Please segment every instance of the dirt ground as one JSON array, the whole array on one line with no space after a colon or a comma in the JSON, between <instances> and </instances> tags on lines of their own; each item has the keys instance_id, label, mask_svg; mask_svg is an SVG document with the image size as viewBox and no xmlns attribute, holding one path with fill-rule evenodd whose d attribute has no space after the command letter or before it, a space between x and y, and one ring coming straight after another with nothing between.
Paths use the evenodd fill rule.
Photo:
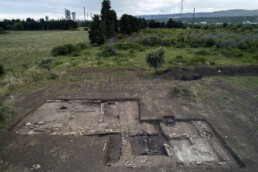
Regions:
<instances>
[{"instance_id":1,"label":"dirt ground","mask_svg":"<svg viewBox=\"0 0 258 172\"><path fill-rule=\"evenodd\" d=\"M258 166L258 150L256 145L258 142L258 133L257 129L258 119L258 111L257 100L249 98L258 94L258 86L256 86L246 89L232 85L224 80L219 78L206 78L190 81L185 81L177 80L171 76L152 76L142 69L101 70L77 69L79 70L67 72L54 83L39 91L19 97L13 104L18 110L18 115L12 126L8 132L0 134L0 171L95 171L174 171L256 171ZM16 133L18 125L23 123L24 120L29 117L48 100L93 100L112 101L137 100L139 107L139 121L150 122L164 121L164 117L169 116L178 121L205 120L213 128L221 143L225 148L230 153L237 165L227 168L223 168L211 166L204 166L198 162L195 166L181 164L173 165L158 165L153 167L143 166L136 167L132 166L109 165L107 155L109 150L120 151L117 147L119 138L115 135L102 135L96 136L82 135L50 135L49 133L33 134L32 135ZM178 140L173 140L171 144L175 145L174 150L179 150L184 148L188 143ZM175 87L180 89L184 88L188 92L177 95L172 92ZM103 148L112 139L115 145L111 144L110 149ZM114 155L112 160L120 159ZM215 155L208 158L216 159ZM167 155L170 148L167 146ZM137 143L141 143L140 137ZM182 153L177 151L178 156ZM166 131L170 131L169 127Z\"/></svg>"}]
</instances>

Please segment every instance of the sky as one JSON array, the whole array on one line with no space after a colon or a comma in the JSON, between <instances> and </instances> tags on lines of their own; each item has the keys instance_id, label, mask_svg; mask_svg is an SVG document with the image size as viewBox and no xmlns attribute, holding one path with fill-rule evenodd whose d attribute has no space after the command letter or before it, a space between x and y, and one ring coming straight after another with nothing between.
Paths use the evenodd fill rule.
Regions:
<instances>
[{"instance_id":1,"label":"sky","mask_svg":"<svg viewBox=\"0 0 258 172\"><path fill-rule=\"evenodd\" d=\"M64 9L67 8L72 12L76 12L77 18L83 19L83 7L84 5L87 13L89 13L88 17L90 20L91 13L96 14L100 14L101 4L102 0L0 0L0 20L5 19L12 19L14 18L25 19L29 17L36 19L43 18L48 15L50 19L61 19L64 15ZM180 0L111 0L112 7L117 13L119 18L123 14L139 15L158 14L164 14L179 13L180 9ZM235 9L258 9L258 0L249 0L248 3L244 0L184 0L184 12L192 12L195 7L197 12L209 12L222 10Z\"/></svg>"}]
</instances>

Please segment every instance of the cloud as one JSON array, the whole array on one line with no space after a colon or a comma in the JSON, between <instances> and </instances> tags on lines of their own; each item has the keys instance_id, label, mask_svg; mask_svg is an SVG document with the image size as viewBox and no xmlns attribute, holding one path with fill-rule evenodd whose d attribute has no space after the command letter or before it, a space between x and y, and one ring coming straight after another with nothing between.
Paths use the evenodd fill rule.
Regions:
<instances>
[{"instance_id":1,"label":"cloud","mask_svg":"<svg viewBox=\"0 0 258 172\"><path fill-rule=\"evenodd\" d=\"M67 8L77 13L77 16L83 16L83 6L87 7L86 8L86 12L91 13L99 13L101 8L101 4L102 0L0 0L0 18L21 18L29 16L35 18L41 18L48 14L50 18L60 18L60 16L64 16L64 8ZM112 7L118 14L120 16L125 13L135 15L151 14L172 13L176 12L177 14L180 10L180 0L111 0ZM246 3L246 1L240 0L185 0L184 5L184 12L192 12L195 7L197 12L206 12L230 9L252 9L258 6L258 0L251 0Z\"/></svg>"}]
</instances>

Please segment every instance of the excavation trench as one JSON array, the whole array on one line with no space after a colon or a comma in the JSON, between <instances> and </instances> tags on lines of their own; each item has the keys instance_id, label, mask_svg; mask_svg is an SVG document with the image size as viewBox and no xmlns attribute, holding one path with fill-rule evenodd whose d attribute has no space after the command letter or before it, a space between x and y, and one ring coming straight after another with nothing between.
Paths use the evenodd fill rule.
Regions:
<instances>
[{"instance_id":1,"label":"excavation trench","mask_svg":"<svg viewBox=\"0 0 258 172\"><path fill-rule=\"evenodd\" d=\"M103 146L103 151L105 151L105 165L115 167L150 167L169 166L173 167L184 166L188 167L195 166L209 167L230 169L234 168L245 167L242 162L233 152L225 142L207 121L199 119L179 120L172 117L165 117L160 121L153 121L149 122L140 120L139 104L137 100L49 100L33 112L26 117L23 121L19 123L16 129L17 134L35 135L37 134L58 135L93 136L108 137L107 141Z\"/></svg>"}]
</instances>

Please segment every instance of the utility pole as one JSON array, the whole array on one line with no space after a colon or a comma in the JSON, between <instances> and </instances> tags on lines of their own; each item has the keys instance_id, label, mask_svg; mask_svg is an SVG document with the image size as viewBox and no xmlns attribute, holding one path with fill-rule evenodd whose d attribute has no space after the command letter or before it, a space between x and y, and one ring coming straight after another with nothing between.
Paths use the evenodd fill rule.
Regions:
<instances>
[{"instance_id":1,"label":"utility pole","mask_svg":"<svg viewBox=\"0 0 258 172\"><path fill-rule=\"evenodd\" d=\"M194 9L193 15L192 28L193 28L195 20L195 7Z\"/></svg>"},{"instance_id":2,"label":"utility pole","mask_svg":"<svg viewBox=\"0 0 258 172\"><path fill-rule=\"evenodd\" d=\"M181 20L183 20L183 14L184 6L183 5L185 0L181 0L181 5L180 10Z\"/></svg>"},{"instance_id":3,"label":"utility pole","mask_svg":"<svg viewBox=\"0 0 258 172\"><path fill-rule=\"evenodd\" d=\"M86 22L86 18L85 7L83 8L84 10L84 19Z\"/></svg>"}]
</instances>

